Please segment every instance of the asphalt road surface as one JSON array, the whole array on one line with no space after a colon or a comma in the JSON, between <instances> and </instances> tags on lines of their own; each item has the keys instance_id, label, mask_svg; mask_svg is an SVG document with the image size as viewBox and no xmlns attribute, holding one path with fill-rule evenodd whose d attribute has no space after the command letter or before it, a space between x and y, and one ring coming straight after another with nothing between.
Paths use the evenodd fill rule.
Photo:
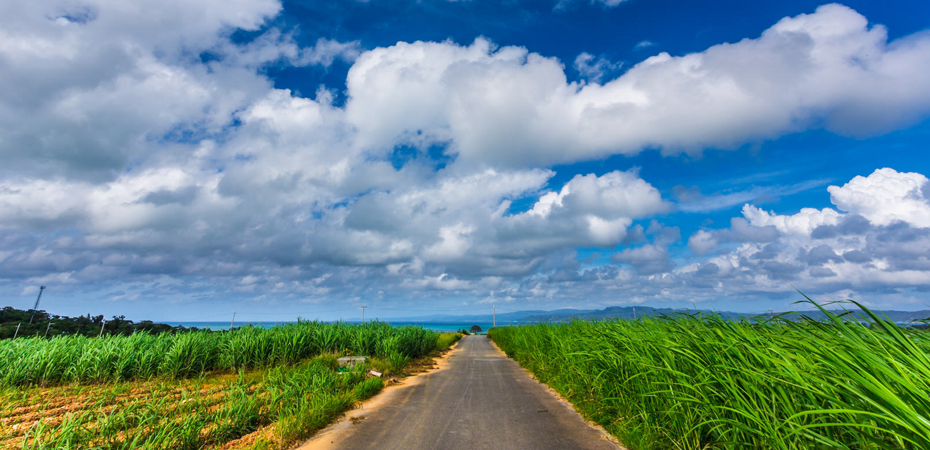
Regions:
<instances>
[{"instance_id":1,"label":"asphalt road surface","mask_svg":"<svg viewBox=\"0 0 930 450\"><path fill-rule=\"evenodd\" d=\"M569 406L532 378L515 362L507 357L484 336L465 336L438 371L419 376L408 385L390 389L362 408L351 413L338 425L322 432L300 448L305 450L328 449L427 450L442 449L620 449L607 438L604 433L590 426Z\"/></svg>"}]
</instances>

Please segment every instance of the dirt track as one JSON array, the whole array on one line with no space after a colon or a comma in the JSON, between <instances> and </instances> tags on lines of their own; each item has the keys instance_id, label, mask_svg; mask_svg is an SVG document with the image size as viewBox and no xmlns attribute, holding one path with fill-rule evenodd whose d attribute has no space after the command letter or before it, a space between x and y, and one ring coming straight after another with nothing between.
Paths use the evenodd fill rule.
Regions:
<instances>
[{"instance_id":1,"label":"dirt track","mask_svg":"<svg viewBox=\"0 0 930 450\"><path fill-rule=\"evenodd\" d=\"M467 336L461 340L454 351L440 363L440 370L407 379L404 385L388 389L361 408L351 412L337 424L323 431L302 446L299 450L344 449L418 450L478 448L495 450L516 449L619 449L604 433L588 425L570 406L555 396L550 390L533 379L515 362L507 357L484 336Z\"/></svg>"}]
</instances>

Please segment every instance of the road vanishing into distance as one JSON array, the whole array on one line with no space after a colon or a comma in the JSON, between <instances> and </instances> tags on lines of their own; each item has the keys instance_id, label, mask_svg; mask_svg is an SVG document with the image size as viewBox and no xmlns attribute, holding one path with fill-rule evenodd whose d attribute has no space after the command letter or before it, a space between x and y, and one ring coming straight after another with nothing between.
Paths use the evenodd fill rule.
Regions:
<instances>
[{"instance_id":1,"label":"road vanishing into distance","mask_svg":"<svg viewBox=\"0 0 930 450\"><path fill-rule=\"evenodd\" d=\"M351 411L336 425L324 430L302 446L300 450L343 449L401 450L472 449L504 450L509 449L616 449L621 448L609 440L605 433L589 425L566 403L557 398L548 388L536 381L514 361L497 349L486 336L473 335L464 337L450 354L441 361L439 370L427 374L407 378L404 385L388 389L358 409Z\"/></svg>"}]
</instances>

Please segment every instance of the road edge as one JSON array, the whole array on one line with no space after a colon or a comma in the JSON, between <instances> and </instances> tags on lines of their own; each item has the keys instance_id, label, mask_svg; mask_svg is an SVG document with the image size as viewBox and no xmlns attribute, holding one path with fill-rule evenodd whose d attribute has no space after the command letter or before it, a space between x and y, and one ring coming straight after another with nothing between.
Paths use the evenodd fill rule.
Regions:
<instances>
[{"instance_id":1,"label":"road edge","mask_svg":"<svg viewBox=\"0 0 930 450\"><path fill-rule=\"evenodd\" d=\"M433 360L436 367L402 378L401 382L384 387L375 395L355 405L351 408L343 412L339 418L316 433L308 439L288 448L292 450L327 450L337 448L340 441L352 431L353 419L358 420L386 405L399 392L422 383L428 375L448 369L448 359L455 353L459 351L460 340L454 343L448 350L443 352Z\"/></svg>"},{"instance_id":2,"label":"road edge","mask_svg":"<svg viewBox=\"0 0 930 450\"><path fill-rule=\"evenodd\" d=\"M542 382L531 372L514 359L509 357L496 343L496 342L488 336L488 339L496 350L500 352L507 358L515 362L529 377L542 386L561 403L572 411L588 425L602 435L603 438L618 447L618 450L629 450L617 437L609 433L604 427L597 423L590 420L586 417L576 408L574 404L569 401L553 388L547 384Z\"/></svg>"}]
</instances>

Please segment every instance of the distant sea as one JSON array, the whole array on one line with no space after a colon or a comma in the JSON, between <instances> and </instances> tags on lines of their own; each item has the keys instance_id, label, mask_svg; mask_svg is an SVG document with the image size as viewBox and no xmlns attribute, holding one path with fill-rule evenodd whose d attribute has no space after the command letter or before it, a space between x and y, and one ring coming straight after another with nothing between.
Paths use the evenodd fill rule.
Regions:
<instances>
[{"instance_id":1,"label":"distant sea","mask_svg":"<svg viewBox=\"0 0 930 450\"><path fill-rule=\"evenodd\" d=\"M463 329L469 330L474 325L480 326L485 333L492 326L492 322L463 322L457 323L451 322L447 323L443 322L396 322L384 320L394 326L414 325L441 332L457 331ZM227 322L163 322L173 326L195 327L201 329L220 330L229 329L231 323ZM233 325L236 327L247 325L263 328L272 328L276 326L291 324L297 322L237 322ZM502 326L507 324L499 323L498 325ZM346 322L349 323L359 323L357 322Z\"/></svg>"}]
</instances>

